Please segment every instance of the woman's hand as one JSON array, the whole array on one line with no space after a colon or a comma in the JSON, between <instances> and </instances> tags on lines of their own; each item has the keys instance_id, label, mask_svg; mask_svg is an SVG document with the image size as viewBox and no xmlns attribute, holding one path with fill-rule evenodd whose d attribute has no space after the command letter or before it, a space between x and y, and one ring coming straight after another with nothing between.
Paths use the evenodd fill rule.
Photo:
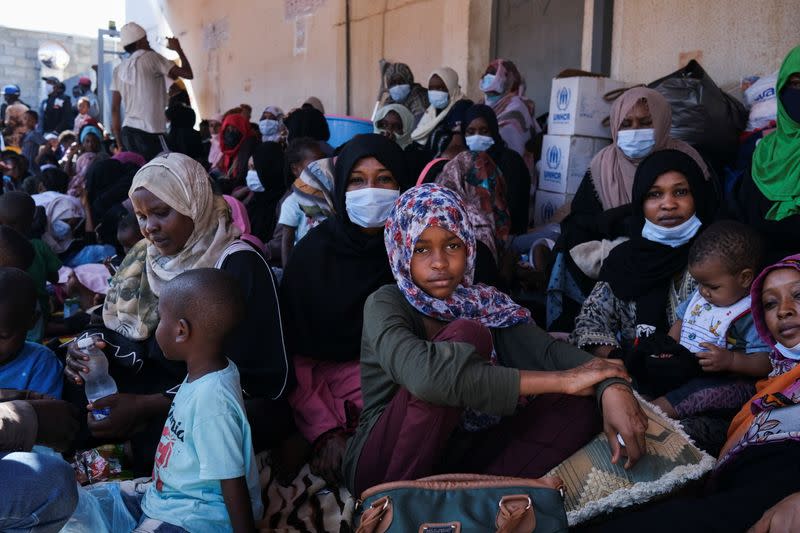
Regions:
<instances>
[{"instance_id":1,"label":"woman's hand","mask_svg":"<svg viewBox=\"0 0 800 533\"><path fill-rule=\"evenodd\" d=\"M68 380L76 385L80 386L84 385L84 380L81 374L85 374L89 372L87 365L89 358L89 354L77 347L77 342L74 341L69 344L65 363L64 373ZM95 341L95 347L102 350L106 347L106 343L102 341Z\"/></svg>"},{"instance_id":2,"label":"woman's hand","mask_svg":"<svg viewBox=\"0 0 800 533\"><path fill-rule=\"evenodd\" d=\"M587 396L594 393L594 386L607 379L614 378L619 378L630 382L631 380L621 360L608 360L595 358L575 368L567 370L561 372L561 379L563 384L563 388L561 392L565 394Z\"/></svg>"},{"instance_id":3,"label":"woman's hand","mask_svg":"<svg viewBox=\"0 0 800 533\"><path fill-rule=\"evenodd\" d=\"M124 440L143 429L147 422L148 416L143 404L141 395L124 393L117 393L97 400L86 407L89 411L87 417L89 430L94 437L101 439ZM90 410L110 408L110 414L102 420L96 420Z\"/></svg>"},{"instance_id":4,"label":"woman's hand","mask_svg":"<svg viewBox=\"0 0 800 533\"><path fill-rule=\"evenodd\" d=\"M605 433L611 450L613 464L617 464L624 454L627 458L624 468L629 470L646 452L646 441L645 436L648 423L647 417L629 387L619 384L610 385L604 392L601 399ZM616 435L620 435L625 444L623 448Z\"/></svg>"},{"instance_id":5,"label":"woman's hand","mask_svg":"<svg viewBox=\"0 0 800 533\"><path fill-rule=\"evenodd\" d=\"M765 512L759 521L748 530L748 533L789 533L800 531L800 493L795 493L785 498Z\"/></svg>"}]
</instances>

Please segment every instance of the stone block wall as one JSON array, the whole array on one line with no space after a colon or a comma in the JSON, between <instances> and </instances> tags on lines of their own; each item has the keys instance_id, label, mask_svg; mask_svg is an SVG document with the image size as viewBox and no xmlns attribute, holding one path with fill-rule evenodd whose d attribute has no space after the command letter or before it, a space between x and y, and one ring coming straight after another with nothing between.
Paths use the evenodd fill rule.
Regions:
<instances>
[{"instance_id":1,"label":"stone block wall","mask_svg":"<svg viewBox=\"0 0 800 533\"><path fill-rule=\"evenodd\" d=\"M0 26L0 86L8 84L16 84L20 86L22 100L31 105L38 107L38 103L45 97L42 76L55 76L62 80L79 75L88 75L93 81L93 88L96 78L91 67L97 60L97 39L87 37L10 28ZM61 44L70 55L70 62L63 71L54 71L41 64L37 56L39 46L46 41L53 41Z\"/></svg>"}]
</instances>

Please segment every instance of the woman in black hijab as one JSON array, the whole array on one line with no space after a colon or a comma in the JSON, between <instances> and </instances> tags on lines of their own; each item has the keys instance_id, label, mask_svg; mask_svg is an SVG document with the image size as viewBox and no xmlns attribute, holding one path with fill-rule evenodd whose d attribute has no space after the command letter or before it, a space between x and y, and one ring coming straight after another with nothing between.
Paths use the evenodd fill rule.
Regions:
<instances>
[{"instance_id":1,"label":"woman in black hijab","mask_svg":"<svg viewBox=\"0 0 800 533\"><path fill-rule=\"evenodd\" d=\"M640 366L642 352L684 354L679 345L668 337L667 332L676 319L676 307L693 294L697 284L687 271L689 248L703 226L711 222L716 212L717 202L702 171L692 157L679 150L662 150L653 153L641 162L637 168L632 192L631 215L628 221L630 239L612 250L600 270L600 279L585 302L576 320L576 326L571 338L574 343L597 356L624 358L630 372L641 377L653 373ZM647 379L640 380L638 388L654 396L662 393L653 387L668 387L665 374L672 371L664 358L664 375L658 376L660 383L646 383Z\"/></svg>"},{"instance_id":2,"label":"woman in black hijab","mask_svg":"<svg viewBox=\"0 0 800 533\"><path fill-rule=\"evenodd\" d=\"M328 143L330 136L330 132L328 124L324 114L313 107L309 104L305 104L300 108L290 113L287 117L284 122L288 132L287 140L290 142L296 138L309 137L320 142L323 152L326 157L332 157L334 149Z\"/></svg>"},{"instance_id":3,"label":"woman in black hijab","mask_svg":"<svg viewBox=\"0 0 800 533\"><path fill-rule=\"evenodd\" d=\"M255 146L252 154L253 166L263 191L253 192L252 196L246 203L247 210L251 225L251 233L256 236L264 242L269 241L275 229L277 218L277 205L287 188L284 176L285 163L284 152L280 144L275 142L264 142Z\"/></svg>"},{"instance_id":4,"label":"woman in black hijab","mask_svg":"<svg viewBox=\"0 0 800 533\"><path fill-rule=\"evenodd\" d=\"M281 288L288 347L294 358L298 386L290 397L299 431L316 447L311 468L329 481L337 481L348 429L352 430L361 406L359 360L364 303L369 295L383 285L393 282L383 238L383 225L389 209L365 210L358 206L366 204L391 207L399 193L399 184L407 177L403 153L395 142L375 133L357 136L344 146L335 164L334 199L336 214L311 230L296 246L285 269ZM370 202L358 201L371 196Z\"/></svg>"},{"instance_id":5,"label":"woman in black hijab","mask_svg":"<svg viewBox=\"0 0 800 533\"><path fill-rule=\"evenodd\" d=\"M500 136L497 118L491 107L481 104L476 104L467 109L461 122L461 131L468 148L473 151L486 151L495 162L505 178L507 186L507 201L511 222L511 235L517 235L526 233L528 229L531 179L531 174L523 159L516 151L509 149ZM476 136L489 137L494 141L488 149L480 150L479 142L475 143Z\"/></svg>"}]
</instances>

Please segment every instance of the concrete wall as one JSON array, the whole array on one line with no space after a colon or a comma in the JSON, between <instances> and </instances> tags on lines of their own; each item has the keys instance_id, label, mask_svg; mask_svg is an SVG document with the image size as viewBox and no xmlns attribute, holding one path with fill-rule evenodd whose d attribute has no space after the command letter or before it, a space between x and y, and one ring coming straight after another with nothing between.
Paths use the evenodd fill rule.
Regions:
<instances>
[{"instance_id":1,"label":"concrete wall","mask_svg":"<svg viewBox=\"0 0 800 533\"><path fill-rule=\"evenodd\" d=\"M178 35L194 67L195 79L190 88L202 117L206 117L242 103L250 103L258 111L270 103L290 110L314 94L322 100L329 114L346 113L345 0L129 0L125 18L143 23L154 45L158 36ZM614 4L611 76L630 82L649 82L678 68L695 56L722 87L730 87L746 75L774 72L786 52L795 44L800 15L796 0L616 0ZM480 96L477 83L490 58L493 4L501 0L351 0L351 115L366 117L371 114L379 84L378 60L407 62L423 85L432 69L445 64L459 72L462 88L472 99ZM575 67L590 61L591 33L582 20L573 20L576 59L558 67ZM558 56L559 43L546 40L538 45L544 53ZM303 50L296 50L296 37L303 28L307 37ZM542 73L522 68L530 84ZM514 0L508 4L547 4L536 0ZM309 8L299 19L295 16L298 6ZM537 101L539 113L545 111L548 103ZM543 81L542 95L550 82Z\"/></svg>"},{"instance_id":2,"label":"concrete wall","mask_svg":"<svg viewBox=\"0 0 800 533\"><path fill-rule=\"evenodd\" d=\"M41 77L53 75L62 80L79 74L88 75L94 80L94 75L91 70L91 66L96 63L97 55L96 39L53 33L38 32L4 27L0 27L0 85L15 84L20 86L22 100L36 107L45 96L44 87ZM70 55L70 62L64 71L54 71L46 68L38 61L37 54L39 46L46 41L54 41L60 43Z\"/></svg>"},{"instance_id":3,"label":"concrete wall","mask_svg":"<svg viewBox=\"0 0 800 533\"><path fill-rule=\"evenodd\" d=\"M205 117L243 103L249 103L258 111L270 103L290 110L312 95L319 96L329 114L346 114L345 0L319 0L308 2L314 8L299 20L307 32L305 51L295 52L297 20L287 7L287 2L246 0L223 2L215 0L143 0L127 3L126 19L140 22L147 30L152 45L158 36L173 34L179 37L191 62L195 75L191 88L201 115ZM367 117L372 112L380 82L378 62L381 58L409 63L418 81L424 85L431 70L442 65L449 65L458 72L463 90L474 97L478 97L477 82L488 61L492 4L485 0L351 0L351 115Z\"/></svg>"},{"instance_id":4,"label":"concrete wall","mask_svg":"<svg viewBox=\"0 0 800 533\"><path fill-rule=\"evenodd\" d=\"M800 9L796 0L615 0L614 7L612 54L612 77L632 82L650 82L679 68L694 56L719 85L729 87L738 83L742 76L767 74L776 71L787 52L800 42Z\"/></svg>"}]
</instances>

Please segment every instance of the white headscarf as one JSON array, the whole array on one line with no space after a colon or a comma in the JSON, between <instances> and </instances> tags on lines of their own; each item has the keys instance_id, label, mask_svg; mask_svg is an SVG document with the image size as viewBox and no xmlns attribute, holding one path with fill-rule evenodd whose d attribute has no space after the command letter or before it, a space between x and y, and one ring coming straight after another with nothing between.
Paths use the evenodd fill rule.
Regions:
<instances>
[{"instance_id":1,"label":"white headscarf","mask_svg":"<svg viewBox=\"0 0 800 533\"><path fill-rule=\"evenodd\" d=\"M437 110L433 105L430 105L421 119L416 129L413 131L411 136L412 140L421 144L425 144L429 136L434 130L444 119L454 104L465 97L461 90L459 83L458 75L452 68L446 67L440 67L432 72L428 78L429 82L432 77L436 75L442 79L448 90L449 96L448 106L441 110Z\"/></svg>"},{"instance_id":2,"label":"white headscarf","mask_svg":"<svg viewBox=\"0 0 800 533\"><path fill-rule=\"evenodd\" d=\"M223 198L213 194L209 177L201 165L188 156L178 153L168 153L155 158L138 171L129 190L129 196L140 187L146 189L179 213L192 219L194 228L182 250L174 256L164 256L153 243L144 239L130 250L117 273L112 279L103 312L105 326L133 340L148 339L158 322L157 299L164 284L187 270L213 267L226 248L239 236L240 232L231 222L230 208Z\"/></svg>"}]
</instances>

